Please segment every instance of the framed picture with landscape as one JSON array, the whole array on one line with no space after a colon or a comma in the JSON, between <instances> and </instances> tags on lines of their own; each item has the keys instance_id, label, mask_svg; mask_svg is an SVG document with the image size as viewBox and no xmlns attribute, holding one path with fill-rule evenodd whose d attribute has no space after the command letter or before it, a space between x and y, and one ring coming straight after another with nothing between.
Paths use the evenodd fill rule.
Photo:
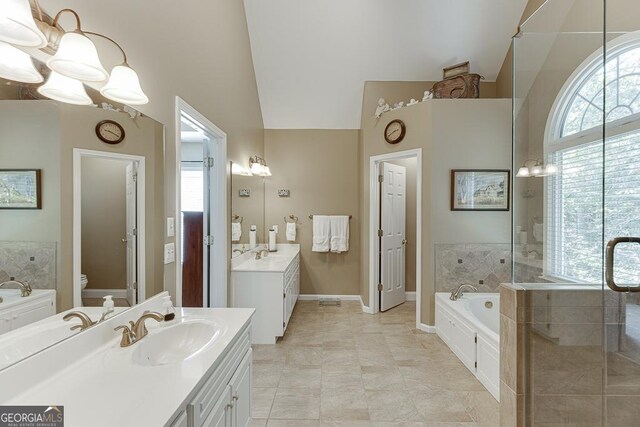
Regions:
<instances>
[{"instance_id":1,"label":"framed picture with landscape","mask_svg":"<svg viewBox=\"0 0 640 427\"><path fill-rule=\"evenodd\" d=\"M0 209L41 209L41 169L16 169L10 170L0 169Z\"/></svg>"},{"instance_id":2,"label":"framed picture with landscape","mask_svg":"<svg viewBox=\"0 0 640 427\"><path fill-rule=\"evenodd\" d=\"M459 169L457 170L451 170L451 211L508 211L510 198L510 170L477 170Z\"/></svg>"}]
</instances>

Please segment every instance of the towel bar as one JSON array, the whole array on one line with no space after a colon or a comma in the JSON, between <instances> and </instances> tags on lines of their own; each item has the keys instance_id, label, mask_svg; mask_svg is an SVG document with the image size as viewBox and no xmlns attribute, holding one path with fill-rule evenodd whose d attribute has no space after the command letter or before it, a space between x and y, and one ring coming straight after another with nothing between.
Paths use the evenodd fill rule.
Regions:
<instances>
[{"instance_id":1,"label":"towel bar","mask_svg":"<svg viewBox=\"0 0 640 427\"><path fill-rule=\"evenodd\" d=\"M287 223L291 222L293 223L297 223L299 219L297 216L293 215L289 215L288 218L286 215L284 218L284 222ZM290 220L292 221L287 221Z\"/></svg>"},{"instance_id":2,"label":"towel bar","mask_svg":"<svg viewBox=\"0 0 640 427\"><path fill-rule=\"evenodd\" d=\"M243 217L238 215L232 215L232 222L241 223L243 222Z\"/></svg>"}]
</instances>

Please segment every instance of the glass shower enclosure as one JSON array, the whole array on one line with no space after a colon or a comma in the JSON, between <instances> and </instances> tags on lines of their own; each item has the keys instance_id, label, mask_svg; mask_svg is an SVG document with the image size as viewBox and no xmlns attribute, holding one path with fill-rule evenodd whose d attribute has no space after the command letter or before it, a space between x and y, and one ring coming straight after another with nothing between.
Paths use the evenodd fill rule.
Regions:
<instances>
[{"instance_id":1,"label":"glass shower enclosure","mask_svg":"<svg viewBox=\"0 0 640 427\"><path fill-rule=\"evenodd\" d=\"M548 0L523 24L513 40L513 169L513 282L522 289L517 315L519 364L516 379L500 403L515 399L517 425L559 425L632 426L640 424L640 0Z\"/></svg>"}]
</instances>

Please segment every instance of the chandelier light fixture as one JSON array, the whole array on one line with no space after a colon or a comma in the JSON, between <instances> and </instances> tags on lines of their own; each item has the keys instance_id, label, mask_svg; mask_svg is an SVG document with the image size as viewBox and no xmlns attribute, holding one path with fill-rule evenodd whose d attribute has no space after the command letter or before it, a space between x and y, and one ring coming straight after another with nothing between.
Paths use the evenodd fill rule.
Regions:
<instances>
[{"instance_id":1,"label":"chandelier light fixture","mask_svg":"<svg viewBox=\"0 0 640 427\"><path fill-rule=\"evenodd\" d=\"M50 24L45 21L37 0L34 0L37 13L36 19L32 14L29 0L4 0L0 5L0 77L11 80L29 84L41 83L44 79L34 65L30 56L20 49L26 47L42 48L46 53L55 52L45 63L52 72L44 85L38 88L38 92L44 96L62 102L85 105L93 103L87 94L83 84L88 83L96 85L103 96L111 100L127 105L143 105L148 103L149 99L143 91L137 73L129 66L124 49L111 38L99 33L82 30L80 16L74 10L66 8L59 11ZM123 62L115 66L110 75L101 63L97 48L89 36L96 36L107 40L116 46L123 56ZM59 19L64 13L74 15L76 23L74 30L64 32L59 25Z\"/></svg>"},{"instance_id":2,"label":"chandelier light fixture","mask_svg":"<svg viewBox=\"0 0 640 427\"><path fill-rule=\"evenodd\" d=\"M522 167L520 167L516 175L516 176L521 178L526 177L543 177L557 174L558 170L557 166L553 164L544 165L542 161L538 159L529 159L524 162Z\"/></svg>"}]
</instances>

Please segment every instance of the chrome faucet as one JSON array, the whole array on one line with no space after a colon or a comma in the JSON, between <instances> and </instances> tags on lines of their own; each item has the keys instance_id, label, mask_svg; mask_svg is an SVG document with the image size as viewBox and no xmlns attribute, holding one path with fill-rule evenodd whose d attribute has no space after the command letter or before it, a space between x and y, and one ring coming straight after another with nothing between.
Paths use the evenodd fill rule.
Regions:
<instances>
[{"instance_id":1,"label":"chrome faucet","mask_svg":"<svg viewBox=\"0 0 640 427\"><path fill-rule=\"evenodd\" d=\"M21 293L21 297L26 297L32 294L32 290L31 286L26 282L23 282L15 280L10 280L2 283L0 283L0 287L2 287L8 284L16 284L20 287Z\"/></svg>"},{"instance_id":2,"label":"chrome faucet","mask_svg":"<svg viewBox=\"0 0 640 427\"><path fill-rule=\"evenodd\" d=\"M263 256L262 254L264 253L264 257L267 257L269 253L269 251L265 249L261 249L261 250L256 252L255 259L256 260L260 260Z\"/></svg>"},{"instance_id":3,"label":"chrome faucet","mask_svg":"<svg viewBox=\"0 0 640 427\"><path fill-rule=\"evenodd\" d=\"M120 347L127 347L139 341L147 335L149 334L145 324L146 319L153 319L159 322L164 321L164 317L162 314L155 312L145 311L142 315L136 322L130 321L129 325L121 325L113 329L116 331L121 330L123 331L121 340Z\"/></svg>"},{"instance_id":4,"label":"chrome faucet","mask_svg":"<svg viewBox=\"0 0 640 427\"><path fill-rule=\"evenodd\" d=\"M63 318L64 321L68 321L74 318L80 319L81 323L80 325L71 326L71 330L81 329L79 330L82 331L96 324L96 322L93 322L90 317L86 314L82 312L78 311L74 311L65 315Z\"/></svg>"},{"instance_id":5,"label":"chrome faucet","mask_svg":"<svg viewBox=\"0 0 640 427\"><path fill-rule=\"evenodd\" d=\"M462 284L454 291L452 291L450 296L450 300L455 301L459 299L459 298L463 296L462 290L465 288L469 288L474 292L478 291L476 290L478 289L474 286L466 284Z\"/></svg>"}]
</instances>

